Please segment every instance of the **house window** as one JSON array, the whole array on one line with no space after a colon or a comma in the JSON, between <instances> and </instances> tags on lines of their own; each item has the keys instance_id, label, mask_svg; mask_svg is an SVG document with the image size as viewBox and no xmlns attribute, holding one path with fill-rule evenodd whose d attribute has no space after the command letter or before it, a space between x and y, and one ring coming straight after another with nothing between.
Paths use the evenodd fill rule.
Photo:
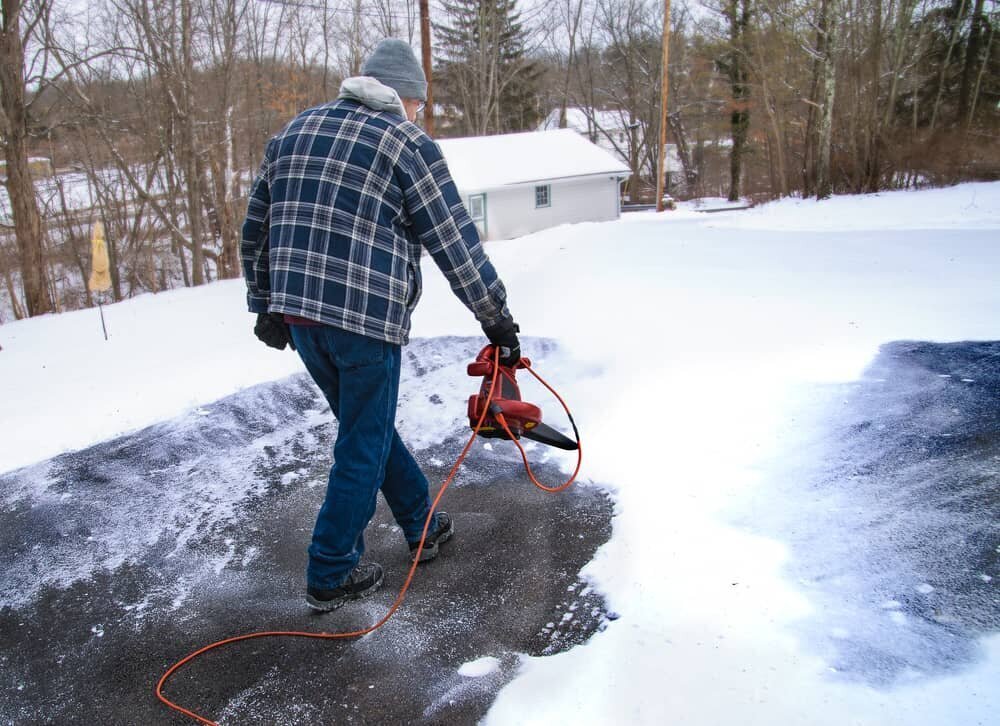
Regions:
<instances>
[{"instance_id":1,"label":"house window","mask_svg":"<svg viewBox=\"0 0 1000 726\"><path fill-rule=\"evenodd\" d=\"M551 205L550 194L550 185L541 185L535 187L535 208L549 207Z\"/></svg>"},{"instance_id":2,"label":"house window","mask_svg":"<svg viewBox=\"0 0 1000 726\"><path fill-rule=\"evenodd\" d=\"M486 194L476 194L468 196L468 209L469 215L476 226L481 236L485 236L486 232Z\"/></svg>"},{"instance_id":3,"label":"house window","mask_svg":"<svg viewBox=\"0 0 1000 726\"><path fill-rule=\"evenodd\" d=\"M478 221L484 219L485 195L481 194L469 196L469 212L470 216L474 221Z\"/></svg>"}]
</instances>

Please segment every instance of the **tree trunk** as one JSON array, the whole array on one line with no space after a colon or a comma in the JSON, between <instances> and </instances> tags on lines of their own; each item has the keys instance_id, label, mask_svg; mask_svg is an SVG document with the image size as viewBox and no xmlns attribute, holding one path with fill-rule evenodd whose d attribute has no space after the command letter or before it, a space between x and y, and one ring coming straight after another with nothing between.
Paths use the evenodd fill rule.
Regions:
<instances>
[{"instance_id":1,"label":"tree trunk","mask_svg":"<svg viewBox=\"0 0 1000 726\"><path fill-rule=\"evenodd\" d=\"M877 192L881 185L881 153L883 144L881 136L881 117L879 105L881 82L881 67L883 51L882 6L881 0L876 0L873 12L873 40L869 58L871 77L869 82L870 94L867 123L865 157L863 171L863 192Z\"/></svg>"},{"instance_id":2,"label":"tree trunk","mask_svg":"<svg viewBox=\"0 0 1000 726\"><path fill-rule=\"evenodd\" d=\"M815 184L816 162L818 146L817 136L821 67L819 56L813 58L812 78L809 98L805 99L808 106L807 119L803 143L804 147L802 172L803 176L803 197L811 197L815 190ZM817 33L817 53L821 53L822 34Z\"/></svg>"},{"instance_id":3,"label":"tree trunk","mask_svg":"<svg viewBox=\"0 0 1000 726\"><path fill-rule=\"evenodd\" d=\"M192 250L192 284L196 286L204 283L204 259L201 229L201 197L200 193L201 179L198 167L198 153L196 146L193 92L193 64L192 55L191 0L182 0L181 5L182 27L182 46L181 93L184 118L181 119L181 146L184 156L188 224Z\"/></svg>"},{"instance_id":4,"label":"tree trunk","mask_svg":"<svg viewBox=\"0 0 1000 726\"><path fill-rule=\"evenodd\" d=\"M238 225L234 212L233 175L234 177L233 161L232 107L230 106L226 112L224 150L222 154L222 168L212 170L216 180L216 195L219 217L219 227L221 242L218 276L222 278L232 278L241 276L239 260L239 232Z\"/></svg>"},{"instance_id":5,"label":"tree trunk","mask_svg":"<svg viewBox=\"0 0 1000 726\"><path fill-rule=\"evenodd\" d=\"M572 0L568 0L566 5L567 15L567 27L569 44L566 71L563 79L562 94L560 105L559 128L567 128L567 108L569 104L569 93L571 78L571 74L576 62L575 54L577 33L582 15L583 0L578 0L573 8Z\"/></svg>"},{"instance_id":6,"label":"tree trunk","mask_svg":"<svg viewBox=\"0 0 1000 726\"><path fill-rule=\"evenodd\" d=\"M775 107L776 101L769 91L766 72L761 74L763 102L768 119L771 126L771 130L774 141L775 173L779 194L783 197L788 196L788 184L784 151L784 142Z\"/></svg>"},{"instance_id":7,"label":"tree trunk","mask_svg":"<svg viewBox=\"0 0 1000 726\"><path fill-rule=\"evenodd\" d=\"M894 30L893 53L890 70L891 78L889 92L882 123L882 129L890 128L894 120L899 83L902 76L903 61L909 49L912 23L912 14L916 4L915 0L901 0Z\"/></svg>"},{"instance_id":8,"label":"tree trunk","mask_svg":"<svg viewBox=\"0 0 1000 726\"><path fill-rule=\"evenodd\" d=\"M109 219L102 215L102 217L105 228L108 232L106 236L106 241L109 257L109 271L112 283L112 292L114 300L119 301L123 299L121 286L121 282L119 268L119 253L117 239L117 235L113 233L114 228L110 223Z\"/></svg>"},{"instance_id":9,"label":"tree trunk","mask_svg":"<svg viewBox=\"0 0 1000 726\"><path fill-rule=\"evenodd\" d=\"M675 140L685 179L686 193L690 195L694 193L697 184L698 172L693 163L683 123L679 113L676 112L667 116L670 132Z\"/></svg>"},{"instance_id":10,"label":"tree trunk","mask_svg":"<svg viewBox=\"0 0 1000 726\"><path fill-rule=\"evenodd\" d=\"M974 76L976 72L982 43L983 33L983 0L975 0L970 29L966 50L965 59L961 81L957 119L959 124L968 124L971 119L970 108L970 99Z\"/></svg>"},{"instance_id":11,"label":"tree trunk","mask_svg":"<svg viewBox=\"0 0 1000 726\"><path fill-rule=\"evenodd\" d=\"M972 95L969 111L969 115L966 122L967 126L971 125L977 104L983 77L989 64L991 48L995 33L996 26L991 26L990 34L987 40L983 61L980 68Z\"/></svg>"},{"instance_id":12,"label":"tree trunk","mask_svg":"<svg viewBox=\"0 0 1000 726\"><path fill-rule=\"evenodd\" d=\"M17 296L17 294L12 277L10 273L10 267L3 264L4 277L15 320L23 319L26 315Z\"/></svg>"},{"instance_id":13,"label":"tree trunk","mask_svg":"<svg viewBox=\"0 0 1000 726\"><path fill-rule=\"evenodd\" d=\"M832 125L836 83L836 65L834 49L836 38L837 11L836 0L821 0L819 32L824 36L824 52L820 61L821 79L821 112L819 121L816 178L816 198L823 199L829 197L832 193L830 166L832 139Z\"/></svg>"},{"instance_id":14,"label":"tree trunk","mask_svg":"<svg viewBox=\"0 0 1000 726\"><path fill-rule=\"evenodd\" d=\"M730 183L728 197L729 201L739 201L741 193L742 159L745 148L750 118L749 110L750 88L745 53L747 49L746 36L750 13L749 0L729 0L727 11L730 28L730 38L731 48L728 63L728 71L732 95L732 106L730 120L732 144L730 158Z\"/></svg>"},{"instance_id":15,"label":"tree trunk","mask_svg":"<svg viewBox=\"0 0 1000 726\"><path fill-rule=\"evenodd\" d=\"M964 14L966 5L966 0L960 0L958 11L956 15L952 20L952 31L945 59L940 68L937 93L932 110L930 125L930 129L932 132L935 128L943 95L948 66L949 66L958 37L961 24L961 19Z\"/></svg>"},{"instance_id":16,"label":"tree trunk","mask_svg":"<svg viewBox=\"0 0 1000 726\"><path fill-rule=\"evenodd\" d=\"M54 311L54 304L46 279L42 222L29 169L27 142L28 134L28 121L25 103L24 50L20 27L21 0L2 0L2 28L0 32L0 103L3 113L2 133L4 151L7 163L6 182L14 224L23 287L28 316L36 316Z\"/></svg>"}]
</instances>

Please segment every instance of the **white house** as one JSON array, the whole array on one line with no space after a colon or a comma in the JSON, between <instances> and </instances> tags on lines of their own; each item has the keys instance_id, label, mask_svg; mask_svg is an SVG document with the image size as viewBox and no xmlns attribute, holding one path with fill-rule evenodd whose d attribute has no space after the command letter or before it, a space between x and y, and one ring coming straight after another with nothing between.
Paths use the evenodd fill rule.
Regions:
<instances>
[{"instance_id":1,"label":"white house","mask_svg":"<svg viewBox=\"0 0 1000 726\"><path fill-rule=\"evenodd\" d=\"M620 211L620 183L629 176L629 167L573 130L561 130L438 140L460 194L483 239L502 239L515 237L564 223L618 219Z\"/></svg>"}]
</instances>

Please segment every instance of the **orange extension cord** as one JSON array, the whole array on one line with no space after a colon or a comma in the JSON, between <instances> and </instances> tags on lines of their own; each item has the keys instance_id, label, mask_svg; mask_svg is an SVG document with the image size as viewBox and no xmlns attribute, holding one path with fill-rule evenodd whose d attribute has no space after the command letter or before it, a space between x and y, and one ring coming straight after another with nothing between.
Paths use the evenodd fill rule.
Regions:
<instances>
[{"instance_id":1,"label":"orange extension cord","mask_svg":"<svg viewBox=\"0 0 1000 726\"><path fill-rule=\"evenodd\" d=\"M177 704L164 696L162 690L169 678L182 667L208 651L233 643L257 638L274 637L293 637L323 639L343 639L361 637L374 631L387 622L402 604L416 570L430 524L439 503L469 451L479 432L493 398L499 369L499 351L495 350L494 370L487 402L471 436L441 487L433 502L424 527L419 545L405 581L394 602L385 615L373 625L358 631L326 633L291 631L267 631L245 634L218 641L205 646L176 662L163 674L156 686L156 696L166 706L206 726L218 726L215 722ZM502 414L497 415L497 419L520 451L528 476L535 486L547 492L559 492L569 487L577 477L582 463L582 446L577 428L567 405L557 392L529 366L525 366L528 371L559 400L572 424L578 447L578 462L571 478L559 486L551 487L543 485L533 474L524 449L512 433Z\"/></svg>"}]
</instances>

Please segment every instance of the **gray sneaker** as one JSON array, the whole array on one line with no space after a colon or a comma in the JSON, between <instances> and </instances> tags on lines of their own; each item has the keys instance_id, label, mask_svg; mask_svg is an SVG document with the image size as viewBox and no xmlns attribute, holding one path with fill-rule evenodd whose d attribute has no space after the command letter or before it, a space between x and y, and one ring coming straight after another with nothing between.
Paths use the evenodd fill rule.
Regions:
<instances>
[{"instance_id":1,"label":"gray sneaker","mask_svg":"<svg viewBox=\"0 0 1000 726\"><path fill-rule=\"evenodd\" d=\"M359 599L376 591L381 585L383 581L383 569L378 563L370 563L356 566L341 585L332 589L324 589L311 587L307 588L306 602L310 608L323 612L328 612L336 609L349 601Z\"/></svg>"},{"instance_id":2,"label":"gray sneaker","mask_svg":"<svg viewBox=\"0 0 1000 726\"><path fill-rule=\"evenodd\" d=\"M438 554L440 545L446 542L452 537L454 530L452 519L449 514L443 511L436 512L434 527L427 534L423 548L420 554L419 562L423 563L434 559ZM410 553L415 553L419 546L419 540L415 542L409 542Z\"/></svg>"}]
</instances>

